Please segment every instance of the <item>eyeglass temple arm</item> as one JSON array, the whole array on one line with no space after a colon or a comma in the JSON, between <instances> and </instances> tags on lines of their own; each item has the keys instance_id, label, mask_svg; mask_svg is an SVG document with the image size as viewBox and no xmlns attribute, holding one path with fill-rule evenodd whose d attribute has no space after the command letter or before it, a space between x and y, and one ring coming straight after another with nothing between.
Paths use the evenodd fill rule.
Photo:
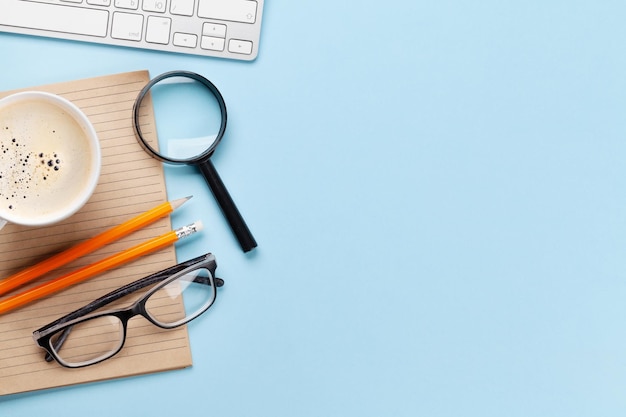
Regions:
<instances>
[{"instance_id":1,"label":"eyeglass temple arm","mask_svg":"<svg viewBox=\"0 0 626 417\"><path fill-rule=\"evenodd\" d=\"M73 327L74 326L70 326L70 327L65 328L61 334L56 340L53 345L55 351L58 351L62 346L69 335ZM51 362L54 360L52 356L49 352L46 352L45 357L45 361L47 362Z\"/></svg>"}]
</instances>

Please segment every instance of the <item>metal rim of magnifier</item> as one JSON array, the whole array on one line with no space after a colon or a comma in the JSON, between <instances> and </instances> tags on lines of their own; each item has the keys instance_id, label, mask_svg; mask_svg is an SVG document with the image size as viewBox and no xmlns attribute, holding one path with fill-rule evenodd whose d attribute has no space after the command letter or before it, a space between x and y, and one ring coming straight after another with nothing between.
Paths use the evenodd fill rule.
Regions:
<instances>
[{"instance_id":1,"label":"metal rim of magnifier","mask_svg":"<svg viewBox=\"0 0 626 417\"><path fill-rule=\"evenodd\" d=\"M227 112L225 103L221 94L215 85L207 79L199 74L187 71L171 71L162 74L149 81L139 93L133 106L133 125L138 140L142 147L153 157L163 162L175 164L196 164L204 162L208 160L221 140L225 132L227 120ZM192 79L199 82L207 88L215 97L219 105L221 116L221 122L220 127L215 139L209 148L200 154L190 158L171 158L160 153L150 146L148 142L144 137L139 122L139 116L141 104L146 96L153 86L165 79L174 77L183 77Z\"/></svg>"}]
</instances>

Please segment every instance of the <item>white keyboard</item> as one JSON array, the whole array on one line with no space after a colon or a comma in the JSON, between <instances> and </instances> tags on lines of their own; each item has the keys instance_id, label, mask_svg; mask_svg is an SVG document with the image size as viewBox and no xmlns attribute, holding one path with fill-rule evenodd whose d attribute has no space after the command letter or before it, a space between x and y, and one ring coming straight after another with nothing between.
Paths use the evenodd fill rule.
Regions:
<instances>
[{"instance_id":1,"label":"white keyboard","mask_svg":"<svg viewBox=\"0 0 626 417\"><path fill-rule=\"evenodd\" d=\"M243 60L252 60L257 58L264 0L29 0L0 0L0 31L146 49Z\"/></svg>"}]
</instances>

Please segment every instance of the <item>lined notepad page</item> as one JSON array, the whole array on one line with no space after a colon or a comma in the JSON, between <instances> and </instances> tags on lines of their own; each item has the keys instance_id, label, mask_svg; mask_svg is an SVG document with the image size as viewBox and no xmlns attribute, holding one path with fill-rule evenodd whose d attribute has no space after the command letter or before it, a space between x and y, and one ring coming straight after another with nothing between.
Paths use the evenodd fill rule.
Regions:
<instances>
[{"instance_id":1,"label":"lined notepad page","mask_svg":"<svg viewBox=\"0 0 626 417\"><path fill-rule=\"evenodd\" d=\"M150 79L147 70L30 88L26 89L51 92L67 98L83 110L92 122L100 138L103 157L101 178L95 193L83 209L69 219L57 225L41 228L27 228L10 224L0 231L0 280L18 271L127 220L167 200L163 170L162 165L144 152L135 138L132 126L132 105L139 91ZM114 289L176 263L175 247L171 247L144 257L39 301L0 316L0 395L2 395L186 367L191 365L191 355L186 327L163 331L140 317L131 320L124 349L115 357L97 365L79 369L66 369L54 362L45 362L43 350L36 345L32 338L33 331ZM106 257L171 230L169 216L36 281L35 285ZM13 92L3 92L1 98ZM150 106L143 111L152 112Z\"/></svg>"}]
</instances>

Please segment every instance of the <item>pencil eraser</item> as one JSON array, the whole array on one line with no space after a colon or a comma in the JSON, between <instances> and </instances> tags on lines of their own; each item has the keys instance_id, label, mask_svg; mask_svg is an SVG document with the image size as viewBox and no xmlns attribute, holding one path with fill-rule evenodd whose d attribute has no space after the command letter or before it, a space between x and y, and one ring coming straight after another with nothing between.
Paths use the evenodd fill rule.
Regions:
<instances>
[{"instance_id":1,"label":"pencil eraser","mask_svg":"<svg viewBox=\"0 0 626 417\"><path fill-rule=\"evenodd\" d=\"M198 230L198 232L203 230L203 222L201 220L197 220L199 221L194 222L194 225L197 232Z\"/></svg>"}]
</instances>

